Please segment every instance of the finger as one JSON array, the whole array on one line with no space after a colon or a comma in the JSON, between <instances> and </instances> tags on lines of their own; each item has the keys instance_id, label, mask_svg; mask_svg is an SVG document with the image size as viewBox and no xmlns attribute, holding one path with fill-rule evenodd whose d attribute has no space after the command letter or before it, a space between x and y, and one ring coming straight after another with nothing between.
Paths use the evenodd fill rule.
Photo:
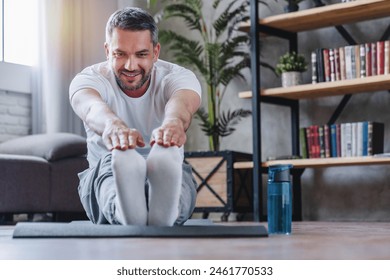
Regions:
<instances>
[{"instance_id":1,"label":"finger","mask_svg":"<svg viewBox=\"0 0 390 280\"><path fill-rule=\"evenodd\" d=\"M109 151L113 150L113 146L110 138L104 135L103 137L103 141L106 147Z\"/></svg>"},{"instance_id":2,"label":"finger","mask_svg":"<svg viewBox=\"0 0 390 280\"><path fill-rule=\"evenodd\" d=\"M186 134L183 134L182 136L178 138L176 145L176 146L180 147L184 145L186 141L187 137Z\"/></svg>"},{"instance_id":3,"label":"finger","mask_svg":"<svg viewBox=\"0 0 390 280\"><path fill-rule=\"evenodd\" d=\"M130 149L134 149L136 147L137 143L137 141L135 137L133 136L135 135L129 135L128 140L128 146Z\"/></svg>"},{"instance_id":4,"label":"finger","mask_svg":"<svg viewBox=\"0 0 390 280\"><path fill-rule=\"evenodd\" d=\"M170 143L171 146L179 145L180 141L180 136L176 134L177 135L173 135L171 138Z\"/></svg>"},{"instance_id":5,"label":"finger","mask_svg":"<svg viewBox=\"0 0 390 280\"><path fill-rule=\"evenodd\" d=\"M157 144L162 145L163 143L163 131L162 129L158 129L156 133L155 139L157 143Z\"/></svg>"},{"instance_id":6,"label":"finger","mask_svg":"<svg viewBox=\"0 0 390 280\"><path fill-rule=\"evenodd\" d=\"M152 147L156 142L156 141L153 136L152 136L149 142L150 146Z\"/></svg>"},{"instance_id":7,"label":"finger","mask_svg":"<svg viewBox=\"0 0 390 280\"><path fill-rule=\"evenodd\" d=\"M173 135L171 131L166 131L164 134L163 140L163 144L165 147L169 147L171 145L172 137Z\"/></svg>"},{"instance_id":8,"label":"finger","mask_svg":"<svg viewBox=\"0 0 390 280\"><path fill-rule=\"evenodd\" d=\"M171 146L175 146L180 147L185 144L186 139L186 135L184 134L185 135L181 135L173 136L171 142Z\"/></svg>"},{"instance_id":9,"label":"finger","mask_svg":"<svg viewBox=\"0 0 390 280\"><path fill-rule=\"evenodd\" d=\"M137 142L137 146L142 147L146 146L145 145L145 141L144 143L143 139L139 139L138 137Z\"/></svg>"},{"instance_id":10,"label":"finger","mask_svg":"<svg viewBox=\"0 0 390 280\"><path fill-rule=\"evenodd\" d=\"M145 145L144 139L143 138L141 134L139 133L138 132L137 142L137 146L142 147L146 146Z\"/></svg>"},{"instance_id":11,"label":"finger","mask_svg":"<svg viewBox=\"0 0 390 280\"><path fill-rule=\"evenodd\" d=\"M126 150L128 148L129 144L128 137L123 134L120 134L119 136L120 146L122 150Z\"/></svg>"},{"instance_id":12,"label":"finger","mask_svg":"<svg viewBox=\"0 0 390 280\"><path fill-rule=\"evenodd\" d=\"M112 146L112 149L120 149L120 141L117 136L114 136L110 137L110 138Z\"/></svg>"}]
</instances>

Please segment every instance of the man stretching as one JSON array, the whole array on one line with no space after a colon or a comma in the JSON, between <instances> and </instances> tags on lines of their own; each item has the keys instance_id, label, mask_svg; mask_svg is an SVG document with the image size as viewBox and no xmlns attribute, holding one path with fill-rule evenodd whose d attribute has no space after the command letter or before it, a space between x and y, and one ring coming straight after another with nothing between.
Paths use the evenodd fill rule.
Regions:
<instances>
[{"instance_id":1,"label":"man stretching","mask_svg":"<svg viewBox=\"0 0 390 280\"><path fill-rule=\"evenodd\" d=\"M70 86L70 101L75 113L84 121L87 137L89 168L80 174L79 194L86 213L92 222L131 225L153 225L170 226L184 223L191 215L195 206L196 194L196 182L192 176L191 167L183 163L183 146L186 141L186 131L194 114L200 105L201 97L201 86L193 73L185 68L159 59L160 47L158 40L158 29L152 17L142 9L129 7L113 13L107 23L105 49L107 61L86 68L74 78Z\"/></svg>"}]
</instances>

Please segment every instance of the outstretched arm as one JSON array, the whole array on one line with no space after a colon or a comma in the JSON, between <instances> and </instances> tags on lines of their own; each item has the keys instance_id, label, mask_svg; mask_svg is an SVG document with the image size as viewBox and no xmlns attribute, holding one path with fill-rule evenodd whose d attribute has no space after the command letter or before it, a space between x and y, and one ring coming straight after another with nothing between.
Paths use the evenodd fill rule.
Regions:
<instances>
[{"instance_id":1,"label":"outstretched arm","mask_svg":"<svg viewBox=\"0 0 390 280\"><path fill-rule=\"evenodd\" d=\"M96 132L97 134L102 136L103 141L108 150L117 149L125 150L128 148L135 148L137 145L141 147L145 145L142 136L137 130L128 128L126 124L112 111L102 99L98 92L92 89L83 89L76 92L71 99L71 105L76 114L87 124L89 128Z\"/></svg>"},{"instance_id":2,"label":"outstretched arm","mask_svg":"<svg viewBox=\"0 0 390 280\"><path fill-rule=\"evenodd\" d=\"M185 144L186 140L186 131L190 125L193 115L199 108L201 99L197 93L191 90L179 90L172 96L166 105L165 110L165 117L162 126L154 130L152 134L152 138L150 142L151 146L155 143L166 147L173 146L181 146Z\"/></svg>"}]
</instances>

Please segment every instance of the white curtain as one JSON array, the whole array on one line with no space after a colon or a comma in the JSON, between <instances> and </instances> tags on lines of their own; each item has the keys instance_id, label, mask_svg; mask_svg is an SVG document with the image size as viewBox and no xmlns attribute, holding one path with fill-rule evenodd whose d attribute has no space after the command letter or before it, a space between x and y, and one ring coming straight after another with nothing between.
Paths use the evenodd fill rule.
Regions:
<instances>
[{"instance_id":1,"label":"white curtain","mask_svg":"<svg viewBox=\"0 0 390 280\"><path fill-rule=\"evenodd\" d=\"M105 60L103 45L104 43L105 25L109 15L117 9L118 5L117 1L97 0L40 0L40 56L38 65L33 70L33 133L70 132L83 135L84 131L81 120L74 113L69 103L68 94L69 85L74 76L84 68L92 64Z\"/></svg>"}]
</instances>

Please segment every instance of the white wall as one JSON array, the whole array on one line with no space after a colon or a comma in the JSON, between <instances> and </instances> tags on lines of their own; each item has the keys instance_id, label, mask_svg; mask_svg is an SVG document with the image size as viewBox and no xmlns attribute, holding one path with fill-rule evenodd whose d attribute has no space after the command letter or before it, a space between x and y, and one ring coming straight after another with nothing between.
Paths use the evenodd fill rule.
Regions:
<instances>
[{"instance_id":1,"label":"white wall","mask_svg":"<svg viewBox=\"0 0 390 280\"><path fill-rule=\"evenodd\" d=\"M31 130L32 126L31 121L31 94L0 90L0 142L1 142L21 136L31 134Z\"/></svg>"},{"instance_id":2,"label":"white wall","mask_svg":"<svg viewBox=\"0 0 390 280\"><path fill-rule=\"evenodd\" d=\"M31 67L22 65L12 64L13 63L0 62L0 89L4 90L9 91L24 93L31 93Z\"/></svg>"},{"instance_id":3,"label":"white wall","mask_svg":"<svg viewBox=\"0 0 390 280\"><path fill-rule=\"evenodd\" d=\"M31 133L32 126L31 119L31 78L30 67L8 63L0 62L0 142L15 138L21 136L27 135Z\"/></svg>"}]
</instances>

